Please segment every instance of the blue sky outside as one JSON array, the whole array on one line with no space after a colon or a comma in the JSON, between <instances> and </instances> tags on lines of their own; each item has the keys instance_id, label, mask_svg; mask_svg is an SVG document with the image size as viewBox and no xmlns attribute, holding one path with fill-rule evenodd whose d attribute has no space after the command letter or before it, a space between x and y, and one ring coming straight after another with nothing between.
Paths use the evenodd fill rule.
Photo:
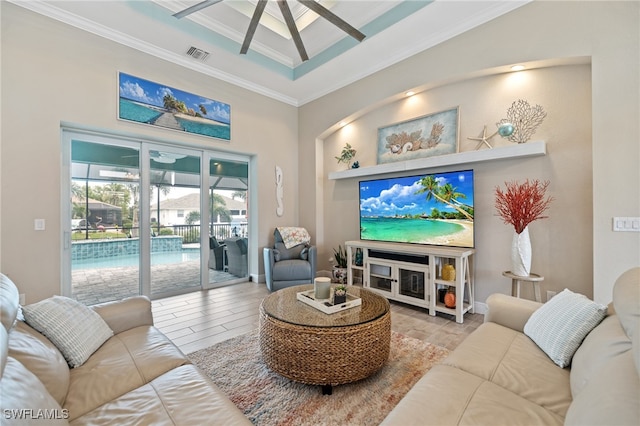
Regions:
<instances>
[{"instance_id":1,"label":"blue sky outside","mask_svg":"<svg viewBox=\"0 0 640 426\"><path fill-rule=\"evenodd\" d=\"M200 112L200 105L204 106L207 112L203 117L226 124L230 124L230 105L176 89L168 86L156 83L124 73L120 73L119 78L119 96L123 98L162 108L163 106L163 98L166 94L170 94L176 99L185 103L186 106Z\"/></svg>"},{"instance_id":2,"label":"blue sky outside","mask_svg":"<svg viewBox=\"0 0 640 426\"><path fill-rule=\"evenodd\" d=\"M382 217L423 214L429 215L434 207L443 212L455 210L442 203L436 201L433 197L430 201L426 201L426 193L416 194L422 187L419 182L423 176L402 177L360 182L360 213L362 217ZM464 194L465 198L457 199L462 203L473 206L473 170L456 172L440 173L434 175L441 186L449 183L455 188L455 192Z\"/></svg>"}]
</instances>

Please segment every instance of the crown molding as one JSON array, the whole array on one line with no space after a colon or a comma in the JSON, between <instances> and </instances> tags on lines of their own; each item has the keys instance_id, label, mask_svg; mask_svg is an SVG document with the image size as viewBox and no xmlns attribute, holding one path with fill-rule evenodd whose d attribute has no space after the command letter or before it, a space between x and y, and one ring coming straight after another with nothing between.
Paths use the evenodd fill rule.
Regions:
<instances>
[{"instance_id":1,"label":"crown molding","mask_svg":"<svg viewBox=\"0 0 640 426\"><path fill-rule=\"evenodd\" d=\"M297 99L291 97L241 78L181 56L120 32L55 7L54 4L38 0L24 1L6 0L16 5L104 38L192 70L218 79L293 106L299 107Z\"/></svg>"}]
</instances>

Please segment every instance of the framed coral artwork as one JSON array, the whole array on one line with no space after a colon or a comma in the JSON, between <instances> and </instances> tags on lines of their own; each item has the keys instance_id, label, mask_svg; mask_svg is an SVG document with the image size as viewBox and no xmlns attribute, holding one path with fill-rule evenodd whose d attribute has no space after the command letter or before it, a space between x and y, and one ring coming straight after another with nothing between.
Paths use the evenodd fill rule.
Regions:
<instances>
[{"instance_id":1,"label":"framed coral artwork","mask_svg":"<svg viewBox=\"0 0 640 426\"><path fill-rule=\"evenodd\" d=\"M378 128L378 143L377 160L378 164L456 153L458 149L459 121L459 106L451 109L430 114L384 127Z\"/></svg>"}]
</instances>

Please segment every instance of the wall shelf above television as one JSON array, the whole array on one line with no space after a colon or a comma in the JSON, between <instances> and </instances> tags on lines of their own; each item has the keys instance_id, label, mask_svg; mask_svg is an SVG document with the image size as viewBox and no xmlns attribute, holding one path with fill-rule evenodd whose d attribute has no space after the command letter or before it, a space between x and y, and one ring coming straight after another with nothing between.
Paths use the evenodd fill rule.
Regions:
<instances>
[{"instance_id":1,"label":"wall shelf above television","mask_svg":"<svg viewBox=\"0 0 640 426\"><path fill-rule=\"evenodd\" d=\"M331 172L327 175L330 180L344 179L356 177L360 177L432 168L475 163L505 159L523 158L537 156L542 156L546 155L546 145L545 141L535 141L522 144L517 144L489 149L485 149L473 151L468 151L452 154L398 162L381 164L378 165L346 170Z\"/></svg>"}]
</instances>

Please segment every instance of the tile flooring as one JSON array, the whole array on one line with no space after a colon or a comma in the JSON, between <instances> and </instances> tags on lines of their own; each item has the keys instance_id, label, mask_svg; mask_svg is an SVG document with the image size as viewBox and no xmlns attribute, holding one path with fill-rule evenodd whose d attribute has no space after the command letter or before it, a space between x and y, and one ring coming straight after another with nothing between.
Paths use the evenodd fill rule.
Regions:
<instances>
[{"instance_id":1,"label":"tile flooring","mask_svg":"<svg viewBox=\"0 0 640 426\"><path fill-rule=\"evenodd\" d=\"M139 294L139 266L126 266L124 267L101 267L72 270L72 297L83 304L90 305L117 300ZM151 266L151 293L153 298L174 294L184 293L192 289L200 287L200 266L199 261L185 261L180 263L157 264ZM232 280L236 282L241 278L226 272L209 269L209 283L221 283Z\"/></svg>"},{"instance_id":2,"label":"tile flooring","mask_svg":"<svg viewBox=\"0 0 640 426\"><path fill-rule=\"evenodd\" d=\"M245 282L238 284L161 299L153 300L152 305L155 325L170 338L185 353L190 353L217 343L248 332L258 327L258 309L263 298L269 294L264 283ZM453 350L460 342L483 322L484 317L480 314L465 314L463 324L456 323L453 317L445 314L430 316L426 310L401 303L391 301L392 329L408 336L433 343Z\"/></svg>"}]
</instances>

